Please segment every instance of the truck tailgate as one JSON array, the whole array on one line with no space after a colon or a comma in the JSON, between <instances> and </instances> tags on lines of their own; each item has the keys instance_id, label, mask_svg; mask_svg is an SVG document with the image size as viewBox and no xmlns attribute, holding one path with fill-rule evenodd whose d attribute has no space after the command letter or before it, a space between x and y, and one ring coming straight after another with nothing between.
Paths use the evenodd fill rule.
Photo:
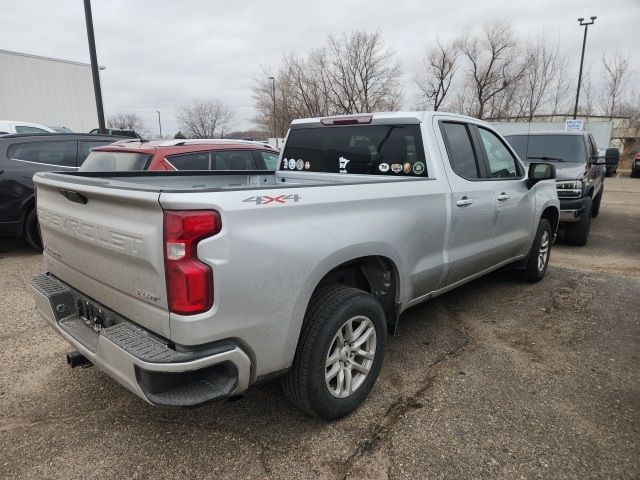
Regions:
<instances>
[{"instance_id":1,"label":"truck tailgate","mask_svg":"<svg viewBox=\"0 0 640 480\"><path fill-rule=\"evenodd\" d=\"M37 174L34 178L37 188L37 209L44 249L45 266L47 271L99 303L164 337L170 337L163 255L163 212L158 202L159 190L144 190L108 188L72 180L68 181L57 175L42 176Z\"/></svg>"}]
</instances>

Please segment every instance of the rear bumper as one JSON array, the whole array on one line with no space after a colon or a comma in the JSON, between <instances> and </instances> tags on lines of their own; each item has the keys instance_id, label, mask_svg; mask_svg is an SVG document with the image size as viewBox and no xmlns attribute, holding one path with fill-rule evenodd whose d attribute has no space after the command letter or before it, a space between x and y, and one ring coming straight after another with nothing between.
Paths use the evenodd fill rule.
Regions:
<instances>
[{"instance_id":1,"label":"rear bumper","mask_svg":"<svg viewBox=\"0 0 640 480\"><path fill-rule=\"evenodd\" d=\"M574 199L570 199L560 198L560 212L559 219L560 223L569 223L576 222L580 220L584 211L585 197Z\"/></svg>"},{"instance_id":2,"label":"rear bumper","mask_svg":"<svg viewBox=\"0 0 640 480\"><path fill-rule=\"evenodd\" d=\"M238 394L247 389L250 377L251 363L247 354L233 341L225 341L190 351L178 351L160 338L105 308L101 312L116 323L97 332L78 313L79 303L89 300L51 275L37 275L31 283L37 310L55 331L95 365L139 397L154 405L173 407L193 407Z\"/></svg>"}]
</instances>

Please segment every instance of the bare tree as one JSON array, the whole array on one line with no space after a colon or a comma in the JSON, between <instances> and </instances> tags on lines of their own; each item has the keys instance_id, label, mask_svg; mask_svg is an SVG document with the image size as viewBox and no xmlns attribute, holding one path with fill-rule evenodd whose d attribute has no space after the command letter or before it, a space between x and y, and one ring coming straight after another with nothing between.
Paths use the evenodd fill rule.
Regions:
<instances>
[{"instance_id":1,"label":"bare tree","mask_svg":"<svg viewBox=\"0 0 640 480\"><path fill-rule=\"evenodd\" d=\"M613 116L622 91L628 81L630 73L629 68L629 57L616 50L611 56L603 55L602 60L603 72L602 74L604 87L599 98L600 108L611 120Z\"/></svg>"},{"instance_id":2,"label":"bare tree","mask_svg":"<svg viewBox=\"0 0 640 480\"><path fill-rule=\"evenodd\" d=\"M521 87L521 110L530 123L535 114L543 107L555 100L553 88L558 76L561 74L560 65L566 63L566 59L560 54L559 43L551 44L543 36L539 36L535 41L527 43L526 47L528 68L524 71Z\"/></svg>"},{"instance_id":3,"label":"bare tree","mask_svg":"<svg viewBox=\"0 0 640 480\"><path fill-rule=\"evenodd\" d=\"M554 115L564 114L570 103L570 93L572 86L569 76L569 63L562 54L562 59L558 61L556 68L556 74L551 86L552 92L549 104L550 113Z\"/></svg>"},{"instance_id":4,"label":"bare tree","mask_svg":"<svg viewBox=\"0 0 640 480\"><path fill-rule=\"evenodd\" d=\"M400 83L401 72L393 51L383 48L381 33L354 32L348 36L336 37L329 36L325 47L313 51L304 58L291 53L284 56L279 70L274 75L263 67L262 74L256 81L254 96L257 114L253 121L265 131L273 131L275 122L277 136L282 136L294 118L366 112L399 109L401 100ZM273 84L269 77L273 77L275 82L275 98Z\"/></svg>"},{"instance_id":5,"label":"bare tree","mask_svg":"<svg viewBox=\"0 0 640 480\"><path fill-rule=\"evenodd\" d=\"M497 97L514 84L521 81L528 64L528 58L520 52L515 38L509 25L499 22L485 25L480 34L468 34L462 45L461 51L469 65L467 69L466 87L473 92L471 104L466 107L471 109L467 113L480 118L484 118L488 116L495 117L499 106L504 104Z\"/></svg>"},{"instance_id":6,"label":"bare tree","mask_svg":"<svg viewBox=\"0 0 640 480\"><path fill-rule=\"evenodd\" d=\"M395 51L384 48L381 32L369 33L362 31L355 31L348 35L337 37L332 35L328 36L326 82L329 106L338 114L359 113L399 109L401 100L401 92L400 85L401 71L399 62L395 58Z\"/></svg>"},{"instance_id":7,"label":"bare tree","mask_svg":"<svg viewBox=\"0 0 640 480\"><path fill-rule=\"evenodd\" d=\"M106 118L106 125L108 128L124 130L133 130L137 132L142 132L144 129L144 123L141 118L141 117L134 113L116 113Z\"/></svg>"},{"instance_id":8,"label":"bare tree","mask_svg":"<svg viewBox=\"0 0 640 480\"><path fill-rule=\"evenodd\" d=\"M188 138L222 138L235 124L233 111L220 100L216 99L214 100L196 100L182 106L177 109L176 117L180 125L181 130Z\"/></svg>"},{"instance_id":9,"label":"bare tree","mask_svg":"<svg viewBox=\"0 0 640 480\"><path fill-rule=\"evenodd\" d=\"M433 111L438 111L442 106L450 90L454 76L458 68L457 61L460 48L460 41L455 41L448 44L443 44L437 39L437 45L429 50L423 60L423 66L420 72L415 76L415 81L421 93L419 100L421 104L425 104L432 105Z\"/></svg>"}]
</instances>

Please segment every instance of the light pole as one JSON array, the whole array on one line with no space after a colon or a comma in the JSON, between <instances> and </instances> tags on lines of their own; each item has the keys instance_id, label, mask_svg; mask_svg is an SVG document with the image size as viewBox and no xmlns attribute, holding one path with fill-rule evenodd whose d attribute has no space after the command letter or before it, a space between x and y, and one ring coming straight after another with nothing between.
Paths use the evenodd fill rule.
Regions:
<instances>
[{"instance_id":1,"label":"light pole","mask_svg":"<svg viewBox=\"0 0 640 480\"><path fill-rule=\"evenodd\" d=\"M157 110L158 118L159 127L160 139L162 139L162 135L161 118L160 112L161 111Z\"/></svg>"},{"instance_id":2,"label":"light pole","mask_svg":"<svg viewBox=\"0 0 640 480\"><path fill-rule=\"evenodd\" d=\"M97 58L91 8L90 0L84 0L84 5L85 17L90 56L95 98L99 129L100 133L106 133L104 113L99 74L99 68Z\"/></svg>"},{"instance_id":3,"label":"light pole","mask_svg":"<svg viewBox=\"0 0 640 480\"><path fill-rule=\"evenodd\" d=\"M578 84L577 88L575 104L574 108L573 119L576 119L578 107L580 90L581 86L581 79L582 75L584 58L586 42L588 29L588 26L594 24L595 20L597 16L590 16L591 22L584 22L584 18L578 18L580 26L584 26L584 33L582 49L580 66L579 71Z\"/></svg>"},{"instance_id":4,"label":"light pole","mask_svg":"<svg viewBox=\"0 0 640 480\"><path fill-rule=\"evenodd\" d=\"M278 140L276 128L276 106L275 85L275 78L271 76L267 79L271 80L272 84L273 106L273 128L274 136L276 144L276 147L278 147Z\"/></svg>"}]
</instances>

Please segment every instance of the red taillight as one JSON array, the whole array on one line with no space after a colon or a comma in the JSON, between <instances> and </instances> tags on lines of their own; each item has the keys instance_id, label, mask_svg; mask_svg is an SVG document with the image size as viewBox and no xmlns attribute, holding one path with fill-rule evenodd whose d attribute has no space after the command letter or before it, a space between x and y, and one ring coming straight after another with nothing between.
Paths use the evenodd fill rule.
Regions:
<instances>
[{"instance_id":1,"label":"red taillight","mask_svg":"<svg viewBox=\"0 0 640 480\"><path fill-rule=\"evenodd\" d=\"M166 210L164 214L164 235L165 271L169 308L171 312L186 315L201 313L211 308L213 301L213 273L211 268L199 260L197 256L197 245L200 240L217 234L221 228L221 221L219 213L213 210L185 211L176 211Z\"/></svg>"}]
</instances>

